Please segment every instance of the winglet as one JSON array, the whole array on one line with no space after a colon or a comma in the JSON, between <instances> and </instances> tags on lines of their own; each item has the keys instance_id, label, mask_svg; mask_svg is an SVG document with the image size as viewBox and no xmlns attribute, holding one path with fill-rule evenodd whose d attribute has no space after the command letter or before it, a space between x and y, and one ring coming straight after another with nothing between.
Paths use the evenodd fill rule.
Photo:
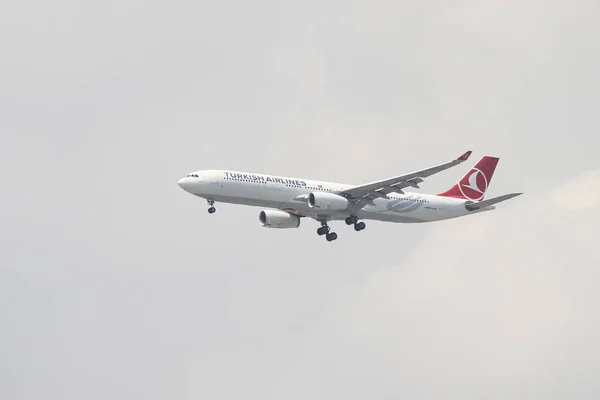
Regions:
<instances>
[{"instance_id":1,"label":"winglet","mask_svg":"<svg viewBox=\"0 0 600 400\"><path fill-rule=\"evenodd\" d=\"M470 156L472 152L473 151L468 151L456 159L459 161L467 161Z\"/></svg>"}]
</instances>

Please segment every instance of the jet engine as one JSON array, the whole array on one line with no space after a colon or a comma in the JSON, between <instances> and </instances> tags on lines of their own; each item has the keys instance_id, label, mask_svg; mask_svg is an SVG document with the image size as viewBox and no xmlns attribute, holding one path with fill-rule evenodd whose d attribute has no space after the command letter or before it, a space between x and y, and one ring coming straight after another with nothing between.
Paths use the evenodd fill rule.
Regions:
<instances>
[{"instance_id":1,"label":"jet engine","mask_svg":"<svg viewBox=\"0 0 600 400\"><path fill-rule=\"evenodd\" d=\"M262 226L270 228L298 228L300 224L300 219L298 216L287 213L287 212L275 210L264 210L259 213L259 219Z\"/></svg>"},{"instance_id":2,"label":"jet engine","mask_svg":"<svg viewBox=\"0 0 600 400\"><path fill-rule=\"evenodd\" d=\"M336 194L332 193L327 193L313 192L308 195L308 203L309 207L316 209L324 210L339 211L346 210L349 205L349 201L345 198Z\"/></svg>"}]
</instances>

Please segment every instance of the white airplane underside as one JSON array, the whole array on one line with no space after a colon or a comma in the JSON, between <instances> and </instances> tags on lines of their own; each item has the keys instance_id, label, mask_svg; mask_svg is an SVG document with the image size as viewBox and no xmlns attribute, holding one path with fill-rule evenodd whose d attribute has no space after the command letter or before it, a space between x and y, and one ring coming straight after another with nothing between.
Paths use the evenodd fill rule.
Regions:
<instances>
[{"instance_id":1,"label":"white airplane underside","mask_svg":"<svg viewBox=\"0 0 600 400\"><path fill-rule=\"evenodd\" d=\"M496 157L484 157L455 185L447 191L438 195L423 194L403 191L408 187L418 189L425 178L466 161L470 155L470 151L455 160L433 167L388 179L361 185L352 185L222 170L209 170L193 172L177 182L187 192L206 199L209 205L209 213L215 213L214 202L221 202L266 208L259 213L259 221L263 226L273 228L299 228L301 218L309 217L321 222L321 227L316 231L320 235L325 235L328 241L337 240L337 234L329 230L328 221L343 220L357 231L365 229L364 219L401 223L419 223L449 219L494 209L496 204L522 194L518 193L509 194L488 200L483 200L498 161Z\"/></svg>"}]
</instances>

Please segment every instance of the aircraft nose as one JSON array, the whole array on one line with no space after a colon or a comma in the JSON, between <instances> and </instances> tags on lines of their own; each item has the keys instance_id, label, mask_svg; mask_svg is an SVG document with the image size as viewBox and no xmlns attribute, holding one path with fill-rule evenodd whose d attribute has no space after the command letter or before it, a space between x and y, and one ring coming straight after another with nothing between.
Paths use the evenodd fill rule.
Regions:
<instances>
[{"instance_id":1,"label":"aircraft nose","mask_svg":"<svg viewBox=\"0 0 600 400\"><path fill-rule=\"evenodd\" d=\"M192 183L189 178L185 177L184 177L177 182L180 187L185 190L189 192L190 188L192 187Z\"/></svg>"}]
</instances>

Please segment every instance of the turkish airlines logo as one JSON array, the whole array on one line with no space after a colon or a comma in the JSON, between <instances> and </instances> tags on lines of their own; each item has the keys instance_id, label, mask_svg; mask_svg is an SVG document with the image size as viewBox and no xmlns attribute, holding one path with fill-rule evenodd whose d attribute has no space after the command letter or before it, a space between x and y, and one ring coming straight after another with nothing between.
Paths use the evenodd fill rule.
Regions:
<instances>
[{"instance_id":1,"label":"turkish airlines logo","mask_svg":"<svg viewBox=\"0 0 600 400\"><path fill-rule=\"evenodd\" d=\"M478 201L483 199L486 190L488 186L488 181L484 173L480 170L476 168L473 168L470 175L466 178L468 182L461 181L458 186L460 191L464 197L470 200Z\"/></svg>"}]
</instances>

